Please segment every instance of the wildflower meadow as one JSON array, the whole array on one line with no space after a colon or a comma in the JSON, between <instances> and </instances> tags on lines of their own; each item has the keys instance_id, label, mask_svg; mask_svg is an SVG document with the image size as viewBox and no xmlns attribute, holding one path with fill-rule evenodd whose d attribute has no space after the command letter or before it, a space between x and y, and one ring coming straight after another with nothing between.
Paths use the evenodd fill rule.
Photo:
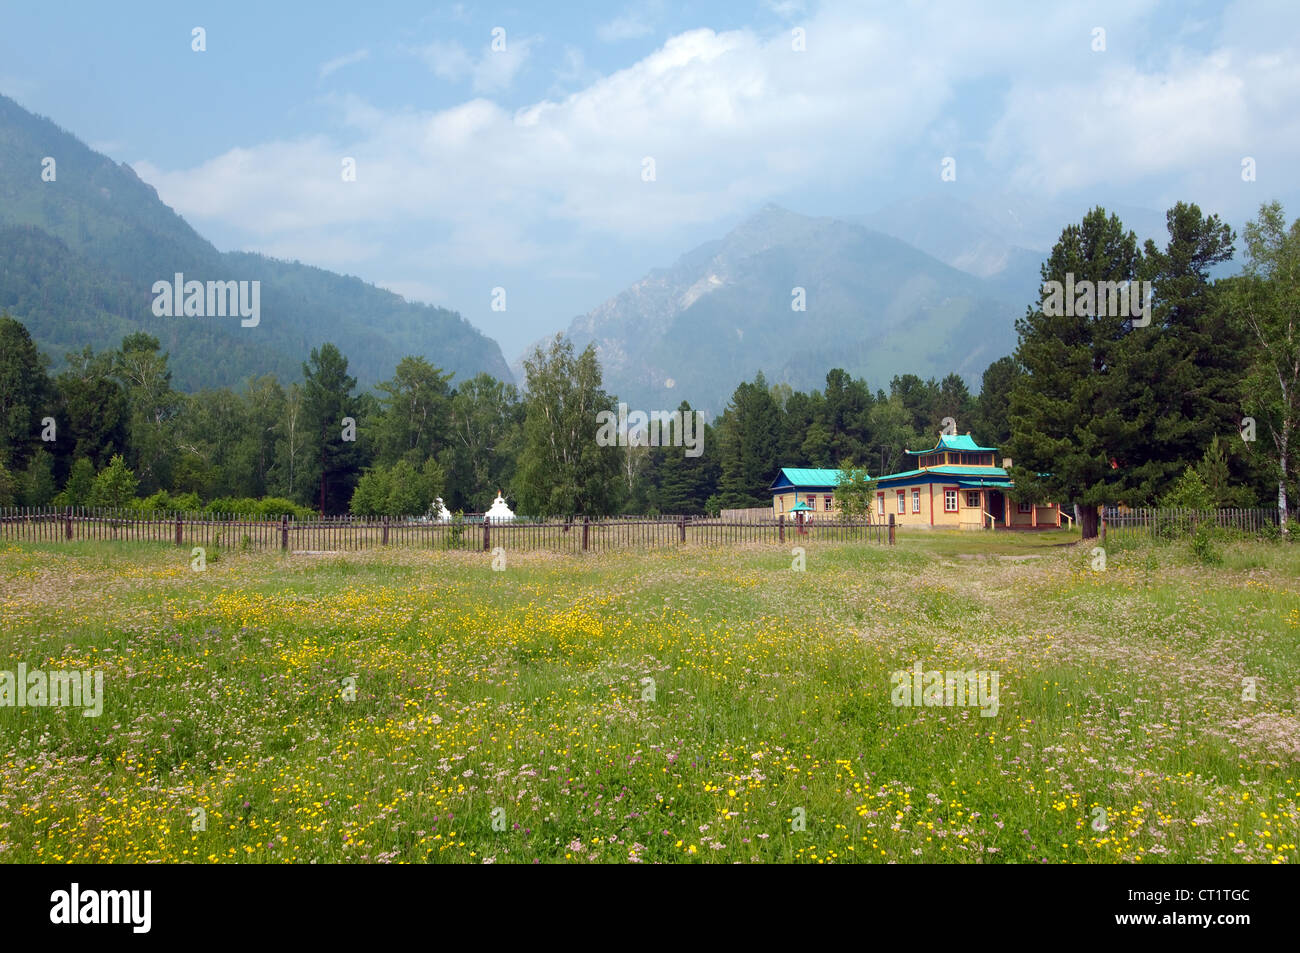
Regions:
<instances>
[{"instance_id":1,"label":"wildflower meadow","mask_svg":"<svg viewBox=\"0 0 1300 953\"><path fill-rule=\"evenodd\" d=\"M0 667L103 672L100 715L52 705L0 706L0 862L761 863L1292 863L1300 834L1300 548L1272 541L1224 541L1210 567L1184 542L1112 539L1103 566L1065 531L1020 535L941 533L903 535L895 548L850 543L810 545L801 561L777 545L576 554L395 550L340 554L210 552L199 572L184 549L143 543L6 544L0 552ZM966 705L941 695L898 705L891 675L916 671L996 673L996 705Z\"/></svg>"}]
</instances>

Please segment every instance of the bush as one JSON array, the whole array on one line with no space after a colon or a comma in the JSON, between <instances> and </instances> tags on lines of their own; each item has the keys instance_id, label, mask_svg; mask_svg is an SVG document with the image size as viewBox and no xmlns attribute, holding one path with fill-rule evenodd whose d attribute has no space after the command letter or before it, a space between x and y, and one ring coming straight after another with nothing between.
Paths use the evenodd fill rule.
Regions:
<instances>
[{"instance_id":1,"label":"bush","mask_svg":"<svg viewBox=\"0 0 1300 953\"><path fill-rule=\"evenodd\" d=\"M446 538L446 544L447 548L463 548L463 543L465 528L464 512L458 509L452 516L449 526L449 531Z\"/></svg>"},{"instance_id":2,"label":"bush","mask_svg":"<svg viewBox=\"0 0 1300 953\"><path fill-rule=\"evenodd\" d=\"M12 506L14 502L14 493L16 482L2 462L0 462L0 507L5 507Z\"/></svg>"},{"instance_id":3,"label":"bush","mask_svg":"<svg viewBox=\"0 0 1300 953\"><path fill-rule=\"evenodd\" d=\"M267 497L257 502L255 511L257 515L269 518L276 518L286 515L299 519L310 519L316 515L316 510L295 503L287 498Z\"/></svg>"},{"instance_id":4,"label":"bush","mask_svg":"<svg viewBox=\"0 0 1300 953\"><path fill-rule=\"evenodd\" d=\"M1201 563L1207 565L1218 565L1222 563L1222 556L1215 545L1215 530L1211 527L1202 523L1196 530L1191 539L1191 549L1194 556Z\"/></svg>"},{"instance_id":5,"label":"bush","mask_svg":"<svg viewBox=\"0 0 1300 953\"><path fill-rule=\"evenodd\" d=\"M132 501L132 508L149 513L176 509L169 493L164 490L159 490L148 497Z\"/></svg>"},{"instance_id":6,"label":"bush","mask_svg":"<svg viewBox=\"0 0 1300 953\"><path fill-rule=\"evenodd\" d=\"M126 465L122 455L114 455L108 466L97 475L93 488L91 502L93 506L120 508L128 507L135 498L138 482L133 473Z\"/></svg>"},{"instance_id":7,"label":"bush","mask_svg":"<svg viewBox=\"0 0 1300 953\"><path fill-rule=\"evenodd\" d=\"M198 494L193 492L185 492L187 493L173 494L171 497L172 508L184 512L199 512L202 508L202 503Z\"/></svg>"},{"instance_id":8,"label":"bush","mask_svg":"<svg viewBox=\"0 0 1300 953\"><path fill-rule=\"evenodd\" d=\"M1194 467L1188 466L1184 473L1159 503L1160 507L1207 510L1216 508L1216 501L1200 474Z\"/></svg>"},{"instance_id":9,"label":"bush","mask_svg":"<svg viewBox=\"0 0 1300 953\"><path fill-rule=\"evenodd\" d=\"M223 497L210 500L204 507L204 512L211 514L226 514L242 516L256 516L256 508L258 501L252 498Z\"/></svg>"},{"instance_id":10,"label":"bush","mask_svg":"<svg viewBox=\"0 0 1300 953\"><path fill-rule=\"evenodd\" d=\"M297 519L309 519L317 515L313 509L295 503L285 498L271 497L260 499L249 497L228 497L212 499L203 509L206 513L228 515L250 520L275 519L288 515Z\"/></svg>"},{"instance_id":11,"label":"bush","mask_svg":"<svg viewBox=\"0 0 1300 953\"><path fill-rule=\"evenodd\" d=\"M93 492L95 480L95 472L93 462L88 458L82 457L74 461L64 488L54 499L54 504L61 507L89 505Z\"/></svg>"}]
</instances>

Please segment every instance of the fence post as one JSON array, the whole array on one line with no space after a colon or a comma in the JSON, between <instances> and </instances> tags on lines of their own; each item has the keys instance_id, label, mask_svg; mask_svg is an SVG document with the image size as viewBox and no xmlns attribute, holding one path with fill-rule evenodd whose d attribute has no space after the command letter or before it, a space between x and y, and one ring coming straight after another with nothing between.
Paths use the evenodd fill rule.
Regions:
<instances>
[{"instance_id":1,"label":"fence post","mask_svg":"<svg viewBox=\"0 0 1300 953\"><path fill-rule=\"evenodd\" d=\"M287 551L289 547L289 538L288 515L283 513L281 525L281 547L282 551Z\"/></svg>"},{"instance_id":2,"label":"fence post","mask_svg":"<svg viewBox=\"0 0 1300 953\"><path fill-rule=\"evenodd\" d=\"M175 525L175 546L183 546L183 526L181 513L177 511Z\"/></svg>"},{"instance_id":3,"label":"fence post","mask_svg":"<svg viewBox=\"0 0 1300 953\"><path fill-rule=\"evenodd\" d=\"M780 514L778 517L778 528L779 542L783 544L785 541L785 525L784 514Z\"/></svg>"},{"instance_id":4,"label":"fence post","mask_svg":"<svg viewBox=\"0 0 1300 953\"><path fill-rule=\"evenodd\" d=\"M686 539L686 521L684 516L679 518L678 528L679 526L679 543L685 543Z\"/></svg>"},{"instance_id":5,"label":"fence post","mask_svg":"<svg viewBox=\"0 0 1300 953\"><path fill-rule=\"evenodd\" d=\"M583 519L582 536L582 551L588 551L589 531L589 517L585 515Z\"/></svg>"},{"instance_id":6,"label":"fence post","mask_svg":"<svg viewBox=\"0 0 1300 953\"><path fill-rule=\"evenodd\" d=\"M1100 523L1100 541L1102 546L1105 546L1107 535L1107 524L1105 512L1105 508L1103 507L1101 512Z\"/></svg>"},{"instance_id":7,"label":"fence post","mask_svg":"<svg viewBox=\"0 0 1300 953\"><path fill-rule=\"evenodd\" d=\"M888 542L891 546L895 545L895 514L889 514L888 529Z\"/></svg>"},{"instance_id":8,"label":"fence post","mask_svg":"<svg viewBox=\"0 0 1300 953\"><path fill-rule=\"evenodd\" d=\"M72 508L70 505L66 510L65 523L66 539L70 541L73 537Z\"/></svg>"},{"instance_id":9,"label":"fence post","mask_svg":"<svg viewBox=\"0 0 1300 953\"><path fill-rule=\"evenodd\" d=\"M484 515L483 520L483 551L490 551L490 518Z\"/></svg>"},{"instance_id":10,"label":"fence post","mask_svg":"<svg viewBox=\"0 0 1300 953\"><path fill-rule=\"evenodd\" d=\"M382 524L381 545L388 545L389 539L389 519L386 514L382 519Z\"/></svg>"}]
</instances>

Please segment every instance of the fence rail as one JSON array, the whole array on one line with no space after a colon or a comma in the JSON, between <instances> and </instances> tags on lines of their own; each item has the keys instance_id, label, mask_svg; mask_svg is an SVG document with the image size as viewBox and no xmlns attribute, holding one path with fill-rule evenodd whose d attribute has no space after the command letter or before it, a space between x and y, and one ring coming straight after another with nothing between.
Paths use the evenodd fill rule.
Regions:
<instances>
[{"instance_id":1,"label":"fence rail","mask_svg":"<svg viewBox=\"0 0 1300 953\"><path fill-rule=\"evenodd\" d=\"M876 522L822 519L798 525L781 517L760 521L737 521L699 516L497 521L474 513L460 521L440 522L410 517L329 517L305 520L204 513L74 508L0 508L0 541L57 542L84 540L116 540L261 551L328 552L390 546L427 549L538 550L572 552L659 548L685 544L720 546L759 543L800 545L806 542L841 542L856 541L894 544L895 526Z\"/></svg>"},{"instance_id":2,"label":"fence rail","mask_svg":"<svg viewBox=\"0 0 1300 953\"><path fill-rule=\"evenodd\" d=\"M1108 531L1137 532L1155 537L1185 535L1204 525L1247 533L1260 533L1279 527L1279 512L1276 508L1254 509L1238 509L1234 508L1205 510L1174 508L1150 508L1122 509L1107 506L1102 512L1104 528Z\"/></svg>"}]
</instances>

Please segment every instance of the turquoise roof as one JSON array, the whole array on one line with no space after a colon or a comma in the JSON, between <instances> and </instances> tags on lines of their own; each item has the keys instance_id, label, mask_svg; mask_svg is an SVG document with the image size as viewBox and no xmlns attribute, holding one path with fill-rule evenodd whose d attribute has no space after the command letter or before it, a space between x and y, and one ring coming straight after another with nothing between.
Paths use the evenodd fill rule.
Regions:
<instances>
[{"instance_id":1,"label":"turquoise roof","mask_svg":"<svg viewBox=\"0 0 1300 953\"><path fill-rule=\"evenodd\" d=\"M782 467L769 489L774 490L786 488L815 487L819 488L834 487L843 479L844 474L838 468L800 468Z\"/></svg>"},{"instance_id":2,"label":"turquoise roof","mask_svg":"<svg viewBox=\"0 0 1300 953\"><path fill-rule=\"evenodd\" d=\"M791 512L808 511L814 510L806 502L801 500L791 507Z\"/></svg>"},{"instance_id":3,"label":"turquoise roof","mask_svg":"<svg viewBox=\"0 0 1300 953\"><path fill-rule=\"evenodd\" d=\"M931 450L911 451L905 451L911 455L920 455L944 451L983 452L996 452L997 448L993 447L985 447L977 445L969 434L963 435L940 435L938 442Z\"/></svg>"},{"instance_id":4,"label":"turquoise roof","mask_svg":"<svg viewBox=\"0 0 1300 953\"><path fill-rule=\"evenodd\" d=\"M950 478L961 484L966 480L974 485L1002 486L1012 486L1008 478L1008 472L1003 468L960 465L941 465L922 469L916 469L883 476L878 479L879 486L901 481L924 481L930 478Z\"/></svg>"}]
</instances>

